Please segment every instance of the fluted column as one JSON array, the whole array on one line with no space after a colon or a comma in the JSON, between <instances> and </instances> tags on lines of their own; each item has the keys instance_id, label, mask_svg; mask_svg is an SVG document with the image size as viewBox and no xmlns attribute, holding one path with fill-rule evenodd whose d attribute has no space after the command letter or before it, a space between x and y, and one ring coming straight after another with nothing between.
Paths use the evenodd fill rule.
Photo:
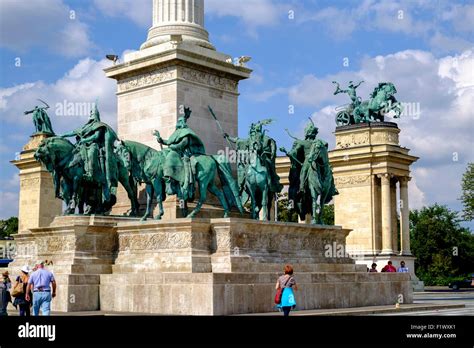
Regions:
<instances>
[{"instance_id":1,"label":"fluted column","mask_svg":"<svg viewBox=\"0 0 474 348\"><path fill-rule=\"evenodd\" d=\"M408 181L412 178L406 177L402 177L404 178L400 178L400 192L401 208L400 206L401 214L401 249L402 255L411 255L410 244L409 219L409 211L408 188Z\"/></svg>"},{"instance_id":2,"label":"fluted column","mask_svg":"<svg viewBox=\"0 0 474 348\"><path fill-rule=\"evenodd\" d=\"M396 253L400 250L400 247L398 243L397 212L397 183L398 179L394 176L391 180L391 189L390 193L391 203L391 221L392 249L395 254Z\"/></svg>"},{"instance_id":3,"label":"fluted column","mask_svg":"<svg viewBox=\"0 0 474 348\"><path fill-rule=\"evenodd\" d=\"M391 217L392 213L391 200L391 189L390 185L391 181L391 177L390 174L383 174L378 176L381 180L381 199L382 207L381 211L382 215L382 254L393 254L392 243L392 230L391 225L392 221Z\"/></svg>"},{"instance_id":4,"label":"fluted column","mask_svg":"<svg viewBox=\"0 0 474 348\"><path fill-rule=\"evenodd\" d=\"M204 27L204 0L153 0L153 26L150 28L147 41L142 45L141 49L143 49L171 41L173 36L181 36L182 41L195 44L204 48L214 49L208 38L208 34Z\"/></svg>"}]
</instances>

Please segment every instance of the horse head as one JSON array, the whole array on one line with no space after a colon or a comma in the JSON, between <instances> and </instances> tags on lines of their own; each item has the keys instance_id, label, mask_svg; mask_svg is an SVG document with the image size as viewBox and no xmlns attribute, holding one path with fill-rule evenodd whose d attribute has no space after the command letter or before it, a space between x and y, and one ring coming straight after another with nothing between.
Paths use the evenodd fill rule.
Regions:
<instances>
[{"instance_id":1,"label":"horse head","mask_svg":"<svg viewBox=\"0 0 474 348\"><path fill-rule=\"evenodd\" d=\"M71 155L74 149L74 145L66 139L59 137L51 137L42 141L42 142L36 151L35 150L34 158L45 165L49 171L57 167L62 160Z\"/></svg>"}]
</instances>

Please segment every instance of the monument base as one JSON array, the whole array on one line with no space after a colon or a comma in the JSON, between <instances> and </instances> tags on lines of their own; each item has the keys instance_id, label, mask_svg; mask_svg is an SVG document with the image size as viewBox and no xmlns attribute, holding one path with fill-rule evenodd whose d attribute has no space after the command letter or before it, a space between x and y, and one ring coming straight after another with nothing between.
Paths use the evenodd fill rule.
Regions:
<instances>
[{"instance_id":1,"label":"monument base","mask_svg":"<svg viewBox=\"0 0 474 348\"><path fill-rule=\"evenodd\" d=\"M341 227L258 221L238 218L200 219L177 219L173 221L140 221L124 217L64 216L56 218L49 227L32 229L29 233L16 236L20 252L11 267L12 274L16 274L21 266L38 258L52 260L54 265L48 267L53 271L58 283L58 294L51 308L56 311L89 311L94 310L175 315L223 315L270 312L274 310L275 283L285 264L293 264L298 287L296 298L298 309L338 308L394 304L402 297L405 304L413 301L409 274L397 273L367 273L365 265L358 265L344 253L338 251L345 248L345 239L350 231Z\"/></svg>"},{"instance_id":2,"label":"monument base","mask_svg":"<svg viewBox=\"0 0 474 348\"><path fill-rule=\"evenodd\" d=\"M32 267L37 260L46 260L53 263L45 267L53 272L57 283L57 296L52 302L52 310L66 312L100 310L99 297L100 274L111 273L116 249L116 225L121 221L134 221L138 223L138 219L132 219L123 217L105 216L87 216L69 215L67 216L57 216L48 227L34 228L14 236L17 246L17 253L13 262L9 264L9 272L13 275L18 275L23 264Z\"/></svg>"},{"instance_id":3,"label":"monument base","mask_svg":"<svg viewBox=\"0 0 474 348\"><path fill-rule=\"evenodd\" d=\"M415 292L424 292L424 282L419 279L414 272L415 267L414 266L415 256L410 255L391 254L393 255L363 255L365 256L357 255L356 264L361 265L365 265L370 270L372 263L376 263L378 272L380 272L385 265L386 265L388 261L392 261L393 266L399 269L401 260L405 262L405 266L408 268L412 287Z\"/></svg>"}]
</instances>

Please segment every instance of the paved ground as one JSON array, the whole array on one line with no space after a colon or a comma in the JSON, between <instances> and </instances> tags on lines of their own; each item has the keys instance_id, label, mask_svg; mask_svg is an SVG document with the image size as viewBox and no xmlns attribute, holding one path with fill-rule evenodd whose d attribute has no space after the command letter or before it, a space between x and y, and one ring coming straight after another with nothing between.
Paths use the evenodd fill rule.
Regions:
<instances>
[{"instance_id":1,"label":"paved ground","mask_svg":"<svg viewBox=\"0 0 474 348\"><path fill-rule=\"evenodd\" d=\"M445 287L426 287L424 292L418 293L414 293L414 304L437 304L441 305L458 304L464 304L465 308L438 309L423 311L413 311L409 313L384 313L378 315L388 315L392 316L397 315L406 315L425 316L430 315L453 316L474 316L474 290L470 289L463 289L459 291L454 291Z\"/></svg>"},{"instance_id":2,"label":"paved ground","mask_svg":"<svg viewBox=\"0 0 474 348\"><path fill-rule=\"evenodd\" d=\"M296 311L292 311L291 316L340 316L373 315L394 316L401 315L408 316L435 315L458 316L474 316L474 290L469 290L465 289L458 291L453 291L444 287L427 287L425 292L414 293L414 304L403 304L398 310L394 305L386 306L377 306L341 309L331 309ZM92 312L83 312L65 313L53 312L52 315L83 316L88 316L133 315L131 316L150 315L143 313L116 313L97 311ZM269 316L282 315L280 312L276 311L271 313L253 314L249 315L260 315ZM9 315L17 316L18 312L10 305Z\"/></svg>"}]
</instances>

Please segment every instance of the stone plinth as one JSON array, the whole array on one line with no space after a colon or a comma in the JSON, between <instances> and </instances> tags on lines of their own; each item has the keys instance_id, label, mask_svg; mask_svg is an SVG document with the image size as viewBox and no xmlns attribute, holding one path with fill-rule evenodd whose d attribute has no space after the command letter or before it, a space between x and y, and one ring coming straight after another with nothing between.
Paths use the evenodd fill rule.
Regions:
<instances>
[{"instance_id":1,"label":"stone plinth","mask_svg":"<svg viewBox=\"0 0 474 348\"><path fill-rule=\"evenodd\" d=\"M19 233L27 232L27 229L47 226L53 221L54 217L62 214L62 201L55 198L53 182L51 175L42 164L35 160L34 153L44 139L50 136L49 134L41 133L30 136L30 140L24 147L18 159L11 161L19 170L20 187L19 196L19 212L18 216L19 220Z\"/></svg>"},{"instance_id":2,"label":"stone plinth","mask_svg":"<svg viewBox=\"0 0 474 348\"><path fill-rule=\"evenodd\" d=\"M102 310L107 311L184 315L223 315L272 311L275 282L285 264L293 264L299 288L296 297L299 309L332 308L393 304L401 293L405 303L413 302L409 274L367 274L365 265L358 265L344 253L345 239L349 231L340 227L268 222L243 219L181 219L169 222L141 222L135 219L118 217L76 216L57 217L49 227L36 228L16 236L20 252L9 270L15 275L23 264L31 264L37 259L53 261L53 266L48 266L54 273L58 284L57 297L53 302L53 310L66 312Z\"/></svg>"},{"instance_id":3,"label":"stone plinth","mask_svg":"<svg viewBox=\"0 0 474 348\"><path fill-rule=\"evenodd\" d=\"M151 313L169 315L224 315L271 312L275 310L273 302L276 279L281 273L273 272L243 273L137 273L101 276L101 310L124 312ZM398 273L391 274L385 273L373 274L365 272L313 273L295 273L299 289L295 294L298 310L340 308L395 304L399 294L403 295L405 303L412 303L412 292L408 274Z\"/></svg>"},{"instance_id":4,"label":"stone plinth","mask_svg":"<svg viewBox=\"0 0 474 348\"><path fill-rule=\"evenodd\" d=\"M171 222L121 223L117 228L119 250L112 274L101 275L100 300L102 310L124 312L139 312L174 315L223 315L272 311L275 282L285 263L293 263L299 287L296 297L299 309L335 308L389 304L394 304L401 293L406 303L412 302L412 292L408 274L367 274L365 265L357 265L345 255L328 255L328 247L345 246L345 238L350 231L337 227L307 225L287 223L262 222L251 220L231 219L187 219Z\"/></svg>"},{"instance_id":5,"label":"stone plinth","mask_svg":"<svg viewBox=\"0 0 474 348\"><path fill-rule=\"evenodd\" d=\"M100 274L111 273L114 259L117 248L116 226L119 221L128 221L132 219L113 217L84 216L57 216L49 227L33 228L14 237L17 244L17 254L13 262L9 266L10 274L18 274L21 267L27 263L32 268L36 260L44 260L53 261L52 265L46 267L54 273L58 285L57 290L57 296L52 303L52 310L68 312L73 311L80 311L99 310L99 292Z\"/></svg>"}]
</instances>

